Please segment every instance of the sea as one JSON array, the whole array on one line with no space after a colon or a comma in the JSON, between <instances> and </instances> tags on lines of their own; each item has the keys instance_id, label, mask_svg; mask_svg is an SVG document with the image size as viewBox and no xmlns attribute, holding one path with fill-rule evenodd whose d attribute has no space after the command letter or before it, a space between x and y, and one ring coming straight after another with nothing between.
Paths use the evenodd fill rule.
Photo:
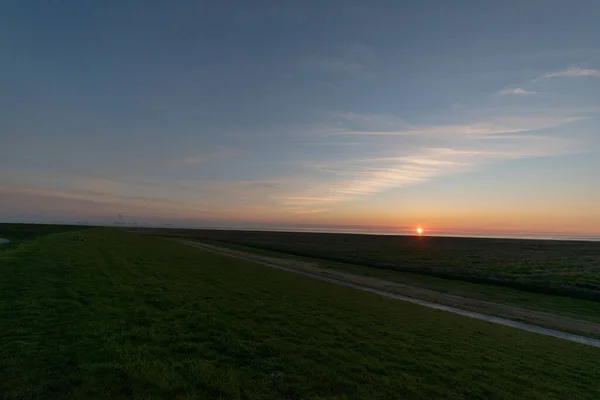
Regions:
<instances>
[{"instance_id":1,"label":"sea","mask_svg":"<svg viewBox=\"0 0 600 400\"><path fill-rule=\"evenodd\" d=\"M508 233L502 234L480 233L475 232L459 233L438 231L434 232L425 232L420 236L439 237L485 238L506 239L552 240L583 241L600 241L600 236L596 235L582 235L565 234L525 233ZM418 236L416 232L410 231L374 230L368 229L357 229L353 228L345 229L339 229L321 228L317 229L311 228L284 228L280 229L238 229L241 230L282 231L296 232L335 233L358 234L381 235ZM215 228L218 229L234 229L232 228Z\"/></svg>"},{"instance_id":2,"label":"sea","mask_svg":"<svg viewBox=\"0 0 600 400\"><path fill-rule=\"evenodd\" d=\"M231 230L254 231L290 232L323 233L362 234L373 235L420 236L413 230L370 228L347 227L349 228L333 227L281 227L247 226L242 227L236 226L188 226L168 226L173 228ZM589 241L600 242L600 235L583 235L564 233L508 233L452 232L438 231L432 232L424 231L421 236L428 237L451 237L474 238L515 239L544 240L579 241Z\"/></svg>"}]
</instances>

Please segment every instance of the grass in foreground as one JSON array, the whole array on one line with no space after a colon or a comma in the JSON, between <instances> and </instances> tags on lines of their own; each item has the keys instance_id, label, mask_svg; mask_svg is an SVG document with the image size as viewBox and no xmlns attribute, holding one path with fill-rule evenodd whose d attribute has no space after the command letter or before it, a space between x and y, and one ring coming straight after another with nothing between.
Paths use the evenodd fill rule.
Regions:
<instances>
[{"instance_id":1,"label":"grass in foreground","mask_svg":"<svg viewBox=\"0 0 600 400\"><path fill-rule=\"evenodd\" d=\"M403 398L408 399L596 399L600 397L599 349L503 327L434 310L212 254L160 238L142 237L104 228L87 231L88 242L74 240L80 232L41 237L12 250L19 253L0 261L0 398L116 398L379 399Z\"/></svg>"}]
</instances>

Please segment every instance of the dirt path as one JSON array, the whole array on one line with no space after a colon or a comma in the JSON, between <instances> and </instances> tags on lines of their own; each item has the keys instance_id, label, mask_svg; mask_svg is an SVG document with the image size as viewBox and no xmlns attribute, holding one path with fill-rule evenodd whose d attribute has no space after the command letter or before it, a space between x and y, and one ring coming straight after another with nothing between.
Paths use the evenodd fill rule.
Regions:
<instances>
[{"instance_id":1,"label":"dirt path","mask_svg":"<svg viewBox=\"0 0 600 400\"><path fill-rule=\"evenodd\" d=\"M460 315L489 322L512 327L519 329L544 335L554 337L600 348L600 340L533 325L472 311L411 297L342 280L323 275L323 273L308 272L304 270L277 265L260 259L260 257L250 257L239 251L224 249L218 247L190 241L180 241L183 243L207 251L243 260L310 277L316 279L357 289L374 293L384 296Z\"/></svg>"}]
</instances>

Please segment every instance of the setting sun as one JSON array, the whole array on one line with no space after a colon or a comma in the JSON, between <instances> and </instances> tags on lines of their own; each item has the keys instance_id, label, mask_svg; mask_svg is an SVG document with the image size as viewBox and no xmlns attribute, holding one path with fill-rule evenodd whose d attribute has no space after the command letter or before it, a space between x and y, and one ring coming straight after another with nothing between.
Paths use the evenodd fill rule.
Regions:
<instances>
[{"instance_id":1,"label":"setting sun","mask_svg":"<svg viewBox=\"0 0 600 400\"><path fill-rule=\"evenodd\" d=\"M424 230L420 227L419 226L416 230L416 232L420 235L422 235L423 231Z\"/></svg>"}]
</instances>

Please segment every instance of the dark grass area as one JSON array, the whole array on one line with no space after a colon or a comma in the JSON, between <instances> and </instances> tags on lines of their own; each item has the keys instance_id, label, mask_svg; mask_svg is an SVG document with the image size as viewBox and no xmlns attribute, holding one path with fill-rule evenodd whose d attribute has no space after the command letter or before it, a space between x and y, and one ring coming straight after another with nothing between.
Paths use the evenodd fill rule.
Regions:
<instances>
[{"instance_id":1,"label":"dark grass area","mask_svg":"<svg viewBox=\"0 0 600 400\"><path fill-rule=\"evenodd\" d=\"M291 254L394 270L430 275L471 282L500 285L523 290L590 299L600 301L600 242L573 241L429 237L340 234L283 232L207 230L182 229L146 230L161 234L182 236L211 241L232 243Z\"/></svg>"},{"instance_id":2,"label":"dark grass area","mask_svg":"<svg viewBox=\"0 0 600 400\"><path fill-rule=\"evenodd\" d=\"M80 226L72 225L54 225L32 224L6 223L0 223L0 237L11 241L9 245L10 246L14 246L25 241L34 239L41 236L57 233L84 229ZM8 246L2 246L0 249L6 249Z\"/></svg>"},{"instance_id":3,"label":"dark grass area","mask_svg":"<svg viewBox=\"0 0 600 400\"><path fill-rule=\"evenodd\" d=\"M395 283L403 284L458 296L538 311L594 323L600 323L600 302L590 300L525 291L500 286L469 282L426 275L338 262L303 256L291 255L287 253L266 250L259 248L223 242L218 242L218 246L222 248L236 250L258 255L310 263L311 265L328 270L332 270L370 278L375 278ZM578 334L586 335L586 333L564 329L563 330ZM557 329L556 325L550 328ZM532 322L526 320L522 322Z\"/></svg>"},{"instance_id":4,"label":"dark grass area","mask_svg":"<svg viewBox=\"0 0 600 400\"><path fill-rule=\"evenodd\" d=\"M84 232L62 233L38 238L15 249L0 264L0 398L60 398L369 399L600 399L600 350L434 310L209 253L165 239L125 233L109 229L86 230L87 243L75 239Z\"/></svg>"}]
</instances>

